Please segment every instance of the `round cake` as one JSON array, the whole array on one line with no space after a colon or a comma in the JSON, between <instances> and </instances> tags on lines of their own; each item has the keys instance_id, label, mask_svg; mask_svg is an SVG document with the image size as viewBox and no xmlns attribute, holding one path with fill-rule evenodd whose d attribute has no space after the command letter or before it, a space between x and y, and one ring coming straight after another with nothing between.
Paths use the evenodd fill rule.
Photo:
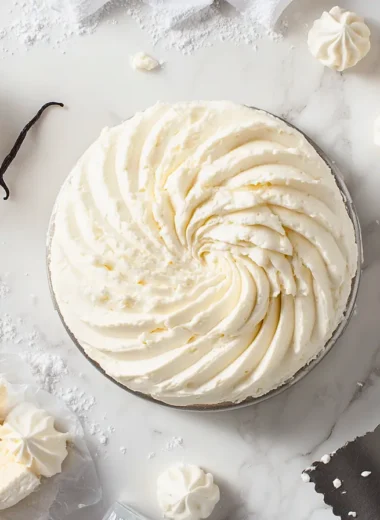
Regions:
<instances>
[{"instance_id":1,"label":"round cake","mask_svg":"<svg viewBox=\"0 0 380 520\"><path fill-rule=\"evenodd\" d=\"M282 385L319 354L342 319L357 268L358 250L352 223L330 168L301 133L270 114L230 102L159 103L114 128L106 128L77 164L59 193L53 216L49 263L53 292L66 325L88 355L110 376L130 389L172 405L185 406L236 403L262 395Z\"/></svg>"}]
</instances>

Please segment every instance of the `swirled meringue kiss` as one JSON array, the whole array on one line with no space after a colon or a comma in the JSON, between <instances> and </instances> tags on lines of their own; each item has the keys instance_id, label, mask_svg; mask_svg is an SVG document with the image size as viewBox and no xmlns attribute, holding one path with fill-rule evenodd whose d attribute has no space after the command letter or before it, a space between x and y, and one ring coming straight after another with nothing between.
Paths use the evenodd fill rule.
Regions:
<instances>
[{"instance_id":1,"label":"swirled meringue kiss","mask_svg":"<svg viewBox=\"0 0 380 520\"><path fill-rule=\"evenodd\" d=\"M225 402L240 402L251 396L260 396L284 383L320 352L341 320L356 270L358 253L353 227L329 167L299 132L266 113L228 102L194 102L171 105L159 103L115 128L106 129L75 166L57 199L50 259L53 290L64 320L84 349L109 375L129 388L174 405L209 405Z\"/></svg>"}]
</instances>

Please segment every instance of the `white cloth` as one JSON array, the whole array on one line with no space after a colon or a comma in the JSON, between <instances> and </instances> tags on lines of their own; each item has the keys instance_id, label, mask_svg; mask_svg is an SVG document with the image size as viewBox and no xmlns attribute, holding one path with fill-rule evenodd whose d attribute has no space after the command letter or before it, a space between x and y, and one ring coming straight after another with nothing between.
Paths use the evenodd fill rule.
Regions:
<instances>
[{"instance_id":1,"label":"white cloth","mask_svg":"<svg viewBox=\"0 0 380 520\"><path fill-rule=\"evenodd\" d=\"M51 7L56 10L64 13L70 20L74 19L80 21L90 16L100 9L110 1L108 0L50 0Z\"/></svg>"},{"instance_id":2,"label":"white cloth","mask_svg":"<svg viewBox=\"0 0 380 520\"><path fill-rule=\"evenodd\" d=\"M253 16L256 16L263 25L269 28L273 27L285 9L293 0L226 0L238 10L242 12L249 10ZM67 13L68 17L77 19L79 21L93 14L111 0L50 0L53 8ZM158 9L175 9L177 16L182 14L187 15L189 11L193 14L212 4L214 0L142 0L147 4Z\"/></svg>"}]
</instances>

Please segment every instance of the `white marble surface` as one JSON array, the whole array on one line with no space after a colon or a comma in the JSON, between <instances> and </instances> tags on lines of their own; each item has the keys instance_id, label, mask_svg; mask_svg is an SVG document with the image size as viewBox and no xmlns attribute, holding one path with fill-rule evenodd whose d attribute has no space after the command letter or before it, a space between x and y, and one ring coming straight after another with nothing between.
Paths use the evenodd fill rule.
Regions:
<instances>
[{"instance_id":1,"label":"white marble surface","mask_svg":"<svg viewBox=\"0 0 380 520\"><path fill-rule=\"evenodd\" d=\"M164 69L155 75L133 72L129 65L129 55L141 49L152 51L147 36L126 19L115 25L104 25L92 36L72 40L65 55L44 46L0 60L0 155L5 156L20 128L39 105L53 98L66 102L66 110L52 109L41 125L32 132L7 177L13 194L9 202L0 201L0 324L6 312L15 325L19 343L14 345L0 325L0 348L35 352L38 347L64 359L69 373L58 378L56 390L77 387L96 399L84 425L92 421L115 428L106 447L99 444L99 435L88 436L104 490L104 503L71 516L71 520L100 519L108 504L122 497L156 520L159 516L155 498L156 474L178 459L197 464L213 472L221 486L223 499L215 515L215 520L328 520L334 518L312 486L301 483L300 472L313 461L356 435L375 427L380 421L380 227L376 222L380 217L380 150L373 145L372 128L374 117L380 113L380 6L371 0L341 2L367 16L373 32L373 48L366 60L344 75L323 68L309 55L306 44L307 22L313 21L330 2L310 0L295 0L288 11L289 31L283 42L259 41L258 50L221 43L189 57L155 48L154 56L167 61ZM363 230L365 261L356 314L340 343L308 377L284 394L260 405L230 413L197 414L174 411L136 399L101 376L72 345L51 305L45 270L45 236L52 205L61 184L75 160L105 125L111 125L160 99L173 101L198 98L213 99L226 98L267 109L287 118L310 134L341 167L359 212ZM182 437L184 446L168 451L164 446L175 436ZM120 452L121 445L127 448L126 455ZM155 458L148 459L149 452L156 452ZM3 0L2 7L13 0Z\"/></svg>"}]
</instances>

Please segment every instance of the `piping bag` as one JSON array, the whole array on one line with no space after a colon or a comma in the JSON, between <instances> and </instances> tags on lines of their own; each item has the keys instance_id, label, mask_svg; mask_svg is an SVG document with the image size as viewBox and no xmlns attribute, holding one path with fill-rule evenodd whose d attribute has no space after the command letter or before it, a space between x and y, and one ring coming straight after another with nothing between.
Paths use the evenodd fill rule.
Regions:
<instances>
[{"instance_id":1,"label":"piping bag","mask_svg":"<svg viewBox=\"0 0 380 520\"><path fill-rule=\"evenodd\" d=\"M303 480L315 483L315 490L323 495L325 503L331 506L335 515L345 520L356 518L360 520L380 520L380 425L374 431L357 438L353 441L348 443L330 456L324 456L321 461L316 462L303 472Z\"/></svg>"},{"instance_id":2,"label":"piping bag","mask_svg":"<svg viewBox=\"0 0 380 520\"><path fill-rule=\"evenodd\" d=\"M126 505L119 502L116 502L109 510L106 514L103 520L150 520L139 513L134 510L129 506Z\"/></svg>"}]
</instances>

